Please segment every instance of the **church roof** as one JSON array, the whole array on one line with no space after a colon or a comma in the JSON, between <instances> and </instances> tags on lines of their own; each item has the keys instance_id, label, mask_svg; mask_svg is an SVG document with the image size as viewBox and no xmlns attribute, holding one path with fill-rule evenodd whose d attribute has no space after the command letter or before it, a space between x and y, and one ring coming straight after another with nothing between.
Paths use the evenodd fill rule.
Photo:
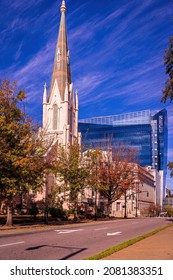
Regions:
<instances>
[{"instance_id":1,"label":"church roof","mask_svg":"<svg viewBox=\"0 0 173 280\"><path fill-rule=\"evenodd\" d=\"M54 59L54 63L52 77L50 91L50 96L51 96L53 88L55 81L57 81L58 86L62 100L64 100L65 89L67 84L71 84L71 80L70 61L69 52L67 39L66 24L66 20L65 16L66 10L66 5L64 0L63 0L60 8L61 14L61 18L60 22L58 38L57 42L55 55Z\"/></svg>"}]
</instances>

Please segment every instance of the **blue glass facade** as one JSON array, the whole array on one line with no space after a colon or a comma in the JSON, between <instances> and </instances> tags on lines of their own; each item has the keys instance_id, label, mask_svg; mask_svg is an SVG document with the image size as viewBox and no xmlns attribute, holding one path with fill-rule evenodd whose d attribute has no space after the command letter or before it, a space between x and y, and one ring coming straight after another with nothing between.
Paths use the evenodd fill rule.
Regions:
<instances>
[{"instance_id":1,"label":"blue glass facade","mask_svg":"<svg viewBox=\"0 0 173 280\"><path fill-rule=\"evenodd\" d=\"M164 182L163 183L164 189L163 191L165 192L166 179L167 167L167 154L168 136L167 117L167 112L164 108L163 110L158 112L158 113L153 116L153 122L157 123L155 124L157 133L156 134L154 130L153 134L157 137L155 143L158 146L154 148L155 152L157 152L157 155L153 155L153 163L154 161L154 157L157 159L155 167L158 170L163 170L163 178ZM153 166L154 168L154 163Z\"/></svg>"},{"instance_id":2,"label":"blue glass facade","mask_svg":"<svg viewBox=\"0 0 173 280\"><path fill-rule=\"evenodd\" d=\"M156 121L157 139L158 161L158 170L164 170L166 169L167 161L167 137L168 133L167 124L167 112L164 108L164 110L160 111L156 114L153 116L153 120Z\"/></svg>"},{"instance_id":3,"label":"blue glass facade","mask_svg":"<svg viewBox=\"0 0 173 280\"><path fill-rule=\"evenodd\" d=\"M159 171L160 170L164 170L164 178L166 178L167 152L167 139L168 135L167 128L167 111L164 109L153 115L152 115L150 110L147 110L111 116L95 117L82 120L79 120L79 130L82 135L82 143L86 149L91 148L101 148L105 150L109 147L116 147L121 145L134 148L137 154L137 160L142 167L151 166Z\"/></svg>"}]
</instances>

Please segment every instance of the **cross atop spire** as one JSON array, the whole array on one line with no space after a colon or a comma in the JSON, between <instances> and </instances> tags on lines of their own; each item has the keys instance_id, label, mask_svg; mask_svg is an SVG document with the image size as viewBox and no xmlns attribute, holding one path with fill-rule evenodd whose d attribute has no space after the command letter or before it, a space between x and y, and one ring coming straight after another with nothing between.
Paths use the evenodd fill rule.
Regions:
<instances>
[{"instance_id":1,"label":"cross atop spire","mask_svg":"<svg viewBox=\"0 0 173 280\"><path fill-rule=\"evenodd\" d=\"M59 31L56 49L55 55L54 62L52 77L50 92L50 96L51 96L53 88L55 81L57 82L61 97L62 100L64 100L65 89L67 84L70 85L71 83L71 73L70 69L69 52L67 40L66 25L66 21L65 16L66 8L65 1L63 0L60 8L61 14L61 18L60 22Z\"/></svg>"},{"instance_id":2,"label":"cross atop spire","mask_svg":"<svg viewBox=\"0 0 173 280\"><path fill-rule=\"evenodd\" d=\"M65 1L63 0L60 8L61 13L64 12L65 13L66 12L66 8Z\"/></svg>"}]
</instances>

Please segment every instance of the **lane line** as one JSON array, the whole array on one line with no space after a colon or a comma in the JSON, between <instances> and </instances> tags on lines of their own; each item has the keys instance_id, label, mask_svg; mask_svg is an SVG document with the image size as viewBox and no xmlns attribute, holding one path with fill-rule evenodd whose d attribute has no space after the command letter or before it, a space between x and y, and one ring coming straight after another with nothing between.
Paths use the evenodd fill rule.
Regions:
<instances>
[{"instance_id":1,"label":"lane line","mask_svg":"<svg viewBox=\"0 0 173 280\"><path fill-rule=\"evenodd\" d=\"M15 245L24 243L26 242L22 241L20 242L12 243L0 245L0 247L3 247Z\"/></svg>"},{"instance_id":2,"label":"lane line","mask_svg":"<svg viewBox=\"0 0 173 280\"><path fill-rule=\"evenodd\" d=\"M104 228L93 229L96 231L107 229L107 227L102 227Z\"/></svg>"},{"instance_id":3,"label":"lane line","mask_svg":"<svg viewBox=\"0 0 173 280\"><path fill-rule=\"evenodd\" d=\"M59 234L65 234L63 233L67 234L65 233L71 233L76 232L83 231L83 229L77 229L75 230L54 230Z\"/></svg>"},{"instance_id":4,"label":"lane line","mask_svg":"<svg viewBox=\"0 0 173 280\"><path fill-rule=\"evenodd\" d=\"M107 236L112 236L119 235L123 232L115 232L111 233L107 233Z\"/></svg>"}]
</instances>

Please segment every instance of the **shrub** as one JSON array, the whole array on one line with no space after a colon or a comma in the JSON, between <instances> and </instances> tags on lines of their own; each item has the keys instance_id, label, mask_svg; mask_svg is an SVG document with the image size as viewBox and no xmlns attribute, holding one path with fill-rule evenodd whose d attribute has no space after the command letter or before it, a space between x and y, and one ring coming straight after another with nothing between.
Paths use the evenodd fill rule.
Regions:
<instances>
[{"instance_id":1,"label":"shrub","mask_svg":"<svg viewBox=\"0 0 173 280\"><path fill-rule=\"evenodd\" d=\"M169 205L167 205L167 207L166 205L164 209L167 213L168 218L169 217L173 217L173 207Z\"/></svg>"},{"instance_id":2,"label":"shrub","mask_svg":"<svg viewBox=\"0 0 173 280\"><path fill-rule=\"evenodd\" d=\"M38 213L39 212L37 207L35 203L34 202L31 206L31 208L29 210L29 214L35 217L36 217L36 216Z\"/></svg>"},{"instance_id":3,"label":"shrub","mask_svg":"<svg viewBox=\"0 0 173 280\"><path fill-rule=\"evenodd\" d=\"M68 217L68 215L66 211L61 208L51 207L50 209L49 207L49 212L52 218L58 218L67 219Z\"/></svg>"}]
</instances>

